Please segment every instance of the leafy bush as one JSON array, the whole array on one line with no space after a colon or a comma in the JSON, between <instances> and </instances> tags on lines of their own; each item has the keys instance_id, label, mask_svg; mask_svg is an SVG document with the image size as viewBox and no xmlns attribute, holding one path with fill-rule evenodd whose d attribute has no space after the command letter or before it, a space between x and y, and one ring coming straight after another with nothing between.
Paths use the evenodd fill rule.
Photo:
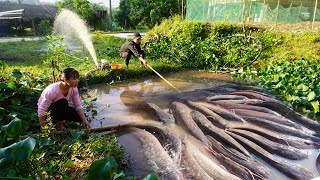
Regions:
<instances>
[{"instance_id":1,"label":"leafy bush","mask_svg":"<svg viewBox=\"0 0 320 180\"><path fill-rule=\"evenodd\" d=\"M181 21L177 16L172 19L166 20L160 25L151 30L146 37L145 47L148 57L154 60L157 59L164 59L164 61L168 63L181 64L185 67L194 67L202 69L207 69L216 70L222 68L239 68L251 62L258 54L260 50L260 44L254 39L247 38L247 36L256 31L263 30L253 27L246 28L246 36L236 34L243 33L243 27L235 25L219 24L212 24L204 22Z\"/></svg>"},{"instance_id":2,"label":"leafy bush","mask_svg":"<svg viewBox=\"0 0 320 180\"><path fill-rule=\"evenodd\" d=\"M38 27L39 25L39 31L41 35L46 35L44 36L51 34L52 32L53 27L53 23L46 19L44 19L40 21Z\"/></svg>"},{"instance_id":3,"label":"leafy bush","mask_svg":"<svg viewBox=\"0 0 320 180\"><path fill-rule=\"evenodd\" d=\"M101 32L96 32L93 36L93 43L95 46L98 56L104 59L107 59L119 57L119 50L122 45L129 41L126 39L117 37L106 34L100 33Z\"/></svg>"}]
</instances>

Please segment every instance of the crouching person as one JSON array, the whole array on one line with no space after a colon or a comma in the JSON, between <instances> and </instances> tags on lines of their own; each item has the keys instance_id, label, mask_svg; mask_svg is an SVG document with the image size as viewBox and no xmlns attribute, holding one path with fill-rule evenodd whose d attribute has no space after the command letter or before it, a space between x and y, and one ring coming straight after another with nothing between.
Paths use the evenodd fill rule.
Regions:
<instances>
[{"instance_id":1,"label":"crouching person","mask_svg":"<svg viewBox=\"0 0 320 180\"><path fill-rule=\"evenodd\" d=\"M140 45L142 36L138 33L134 33L133 40L129 42L124 44L120 49L120 57L125 59L125 63L127 68L128 68L130 59L131 59L131 56L135 56L136 57L140 60L141 64L141 65L145 66L147 63L144 58L145 56L145 54L143 50L141 50L141 46Z\"/></svg>"},{"instance_id":2,"label":"crouching person","mask_svg":"<svg viewBox=\"0 0 320 180\"><path fill-rule=\"evenodd\" d=\"M90 128L90 125L84 113L80 99L79 93L77 88L79 80L79 72L72 68L65 68L60 75L60 81L49 85L49 86L44 89L38 101L38 115L41 128L43 128L46 124L46 115L49 111L54 124L55 124L58 131L62 131L65 130L64 121L70 121L81 122L86 129ZM72 102L73 106L69 106L69 102Z\"/></svg>"}]
</instances>

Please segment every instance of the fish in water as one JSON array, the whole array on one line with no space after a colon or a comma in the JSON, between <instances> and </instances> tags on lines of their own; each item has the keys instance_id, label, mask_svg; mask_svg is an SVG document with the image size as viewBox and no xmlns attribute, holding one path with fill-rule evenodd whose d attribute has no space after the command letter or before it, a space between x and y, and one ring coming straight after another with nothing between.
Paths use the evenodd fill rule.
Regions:
<instances>
[{"instance_id":1,"label":"fish in water","mask_svg":"<svg viewBox=\"0 0 320 180\"><path fill-rule=\"evenodd\" d=\"M228 110L224 108L213 104L201 102L196 102L196 103L205 107L209 109L215 113L219 115L227 120L234 121L244 122L245 121L244 119L233 112Z\"/></svg>"},{"instance_id":2,"label":"fish in water","mask_svg":"<svg viewBox=\"0 0 320 180\"><path fill-rule=\"evenodd\" d=\"M184 168L185 167L189 170L191 170L187 173L198 174L200 175L200 177L194 174L192 179L197 179L201 180L204 179L208 180L206 179L226 180L224 179L233 180L241 180L238 177L221 168L221 167L209 159L204 155L195 147L190 143L184 142L184 151L184 155L188 156L185 158L189 158L189 163L191 164L185 164ZM197 172L198 170L198 173L194 173Z\"/></svg>"},{"instance_id":3,"label":"fish in water","mask_svg":"<svg viewBox=\"0 0 320 180\"><path fill-rule=\"evenodd\" d=\"M292 164L289 163L283 160L281 160L277 158L262 148L251 141L238 135L231 132L227 132L227 133L247 146L251 149L262 158L278 169L289 177L295 179L303 180L306 179L311 179L315 177L312 173L305 169L299 166Z\"/></svg>"},{"instance_id":4,"label":"fish in water","mask_svg":"<svg viewBox=\"0 0 320 180\"><path fill-rule=\"evenodd\" d=\"M196 123L201 127L203 131L212 136L216 137L222 141L228 144L232 147L237 149L247 156L251 156L251 154L239 143L233 138L229 135L223 130L213 125L204 115L197 111L193 111L191 114Z\"/></svg>"},{"instance_id":5,"label":"fish in water","mask_svg":"<svg viewBox=\"0 0 320 180\"><path fill-rule=\"evenodd\" d=\"M175 101L170 104L172 113L176 120L177 124L178 124L195 137L209 147L211 146L210 142L209 141L198 126L194 121L192 118L191 114L191 110L187 106L180 102Z\"/></svg>"},{"instance_id":6,"label":"fish in water","mask_svg":"<svg viewBox=\"0 0 320 180\"><path fill-rule=\"evenodd\" d=\"M264 137L249 131L236 129L229 129L228 131L235 133L252 141L259 145L266 150L274 154L277 154L283 157L294 160L299 160L304 159L308 157L308 155L302 151L296 148L290 146L277 143L270 140Z\"/></svg>"},{"instance_id":7,"label":"fish in water","mask_svg":"<svg viewBox=\"0 0 320 180\"><path fill-rule=\"evenodd\" d=\"M183 142L182 151L181 166L183 174L185 179L190 180L204 180L202 179L209 180L213 180L213 178L208 175L206 171L201 168L199 164L198 164L188 148L185 142Z\"/></svg>"},{"instance_id":8,"label":"fish in water","mask_svg":"<svg viewBox=\"0 0 320 180\"><path fill-rule=\"evenodd\" d=\"M275 99L254 91L238 91L234 92L230 92L226 94L235 95L246 96L248 98L252 99L256 99L261 100L265 102L279 102L279 101Z\"/></svg>"},{"instance_id":9,"label":"fish in water","mask_svg":"<svg viewBox=\"0 0 320 180\"><path fill-rule=\"evenodd\" d=\"M216 151L218 153L220 153L234 161L244 166L254 173L258 175L260 176L258 177L264 177L261 179L270 179L270 169L258 161L253 158L254 157L249 157L244 155L240 152L236 150L229 147L227 148L214 138L210 136L207 136L207 137L212 144L212 149Z\"/></svg>"},{"instance_id":10,"label":"fish in water","mask_svg":"<svg viewBox=\"0 0 320 180\"><path fill-rule=\"evenodd\" d=\"M275 115L280 116L281 116L280 114L275 111L269 109L264 107L252 105L240 104L230 104L224 103L226 104L221 104L219 105L225 108L230 110L235 109L240 109L249 110L257 112L262 112ZM214 105L214 102L210 102L208 103L213 103Z\"/></svg>"},{"instance_id":11,"label":"fish in water","mask_svg":"<svg viewBox=\"0 0 320 180\"><path fill-rule=\"evenodd\" d=\"M145 153L148 159L153 162L153 170L159 175L161 179L166 179L179 180L183 179L183 177L182 173L179 168L173 161L169 155L164 149L159 142L153 135L146 131L137 128L134 133L138 138L141 142L144 149L146 153Z\"/></svg>"},{"instance_id":12,"label":"fish in water","mask_svg":"<svg viewBox=\"0 0 320 180\"><path fill-rule=\"evenodd\" d=\"M175 119L174 119L173 115L166 112L156 105L152 103L146 103L146 107L151 114L157 119L155 120L158 120L165 123L166 124L173 124L175 123Z\"/></svg>"},{"instance_id":13,"label":"fish in water","mask_svg":"<svg viewBox=\"0 0 320 180\"><path fill-rule=\"evenodd\" d=\"M141 124L134 126L137 128L144 129L153 134L153 133L159 135L164 139L163 143L160 144L164 147L165 147L175 164L179 165L181 160L182 144L182 142L179 136L175 133L168 127L156 124L146 123L148 124Z\"/></svg>"},{"instance_id":14,"label":"fish in water","mask_svg":"<svg viewBox=\"0 0 320 180\"><path fill-rule=\"evenodd\" d=\"M265 107L278 112L280 114L287 118L308 128L315 131L315 132L320 133L320 123L300 114L296 112L290 108L281 103L277 102L260 102L255 105Z\"/></svg>"},{"instance_id":15,"label":"fish in water","mask_svg":"<svg viewBox=\"0 0 320 180\"><path fill-rule=\"evenodd\" d=\"M217 95L213 96L205 98L206 101L210 101L225 100L238 100L249 99L245 96L235 95Z\"/></svg>"}]
</instances>

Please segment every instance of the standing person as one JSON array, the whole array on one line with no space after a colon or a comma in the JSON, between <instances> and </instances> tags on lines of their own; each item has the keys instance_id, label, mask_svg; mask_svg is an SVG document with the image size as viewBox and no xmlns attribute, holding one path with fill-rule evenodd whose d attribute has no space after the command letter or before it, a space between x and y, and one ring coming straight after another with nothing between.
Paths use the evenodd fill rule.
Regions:
<instances>
[{"instance_id":1,"label":"standing person","mask_svg":"<svg viewBox=\"0 0 320 180\"><path fill-rule=\"evenodd\" d=\"M125 58L126 67L128 68L129 62L132 55L133 55L138 58L141 62L142 65L146 65L148 63L144 60L144 56L145 56L143 49L142 51L140 45L142 36L141 38L141 36L140 33L134 33L133 40L129 42L124 44L120 49L120 56L121 58Z\"/></svg>"},{"instance_id":2,"label":"standing person","mask_svg":"<svg viewBox=\"0 0 320 180\"><path fill-rule=\"evenodd\" d=\"M46 112L50 112L53 122L56 126L57 130L65 130L64 124L64 120L82 122L83 126L88 129L90 126L89 122L88 122L83 110L77 86L79 81L79 72L72 68L66 68L61 72L60 77L60 81L52 84L45 88L42 93L38 101L38 115L41 128L43 128L46 124ZM74 107L69 106L69 102L73 102L72 103Z\"/></svg>"}]
</instances>

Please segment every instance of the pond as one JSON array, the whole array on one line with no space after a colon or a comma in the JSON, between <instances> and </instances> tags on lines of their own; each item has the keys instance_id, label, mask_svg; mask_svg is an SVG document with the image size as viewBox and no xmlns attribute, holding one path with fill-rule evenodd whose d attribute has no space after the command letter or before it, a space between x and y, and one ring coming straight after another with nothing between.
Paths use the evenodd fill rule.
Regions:
<instances>
[{"instance_id":1,"label":"pond","mask_svg":"<svg viewBox=\"0 0 320 180\"><path fill-rule=\"evenodd\" d=\"M230 84L234 85L231 77L227 74L220 74L197 71L183 71L185 72L173 73L164 75L164 77L183 93L178 92L163 81L159 77L155 76L149 78L133 80L129 82L120 83L112 86L105 84L100 84L91 86L87 94L83 94L84 98L93 97L98 97L95 105L98 110L97 116L91 123L92 128L129 122L147 122L154 121L153 116L147 111L144 106L146 102L155 104L164 110L168 109L169 102L174 98L182 98L186 99L197 100L220 93L228 90ZM118 141L125 149L134 164L133 170L133 174L139 177L143 177L153 171L141 147L141 143L137 137L130 133L132 130L128 129L117 132ZM315 165L315 161L319 153L316 149L303 150L310 156L306 159L301 161L289 161L307 169L317 176L320 176ZM276 170L265 162L257 157L263 163L272 170L272 179L290 179ZM190 141L200 147L194 138L189 136L179 127L173 125L172 129L181 136L187 136ZM211 88L211 91L202 90L207 88ZM216 162L210 155L206 156ZM284 158L276 156L280 159Z\"/></svg>"}]
</instances>

